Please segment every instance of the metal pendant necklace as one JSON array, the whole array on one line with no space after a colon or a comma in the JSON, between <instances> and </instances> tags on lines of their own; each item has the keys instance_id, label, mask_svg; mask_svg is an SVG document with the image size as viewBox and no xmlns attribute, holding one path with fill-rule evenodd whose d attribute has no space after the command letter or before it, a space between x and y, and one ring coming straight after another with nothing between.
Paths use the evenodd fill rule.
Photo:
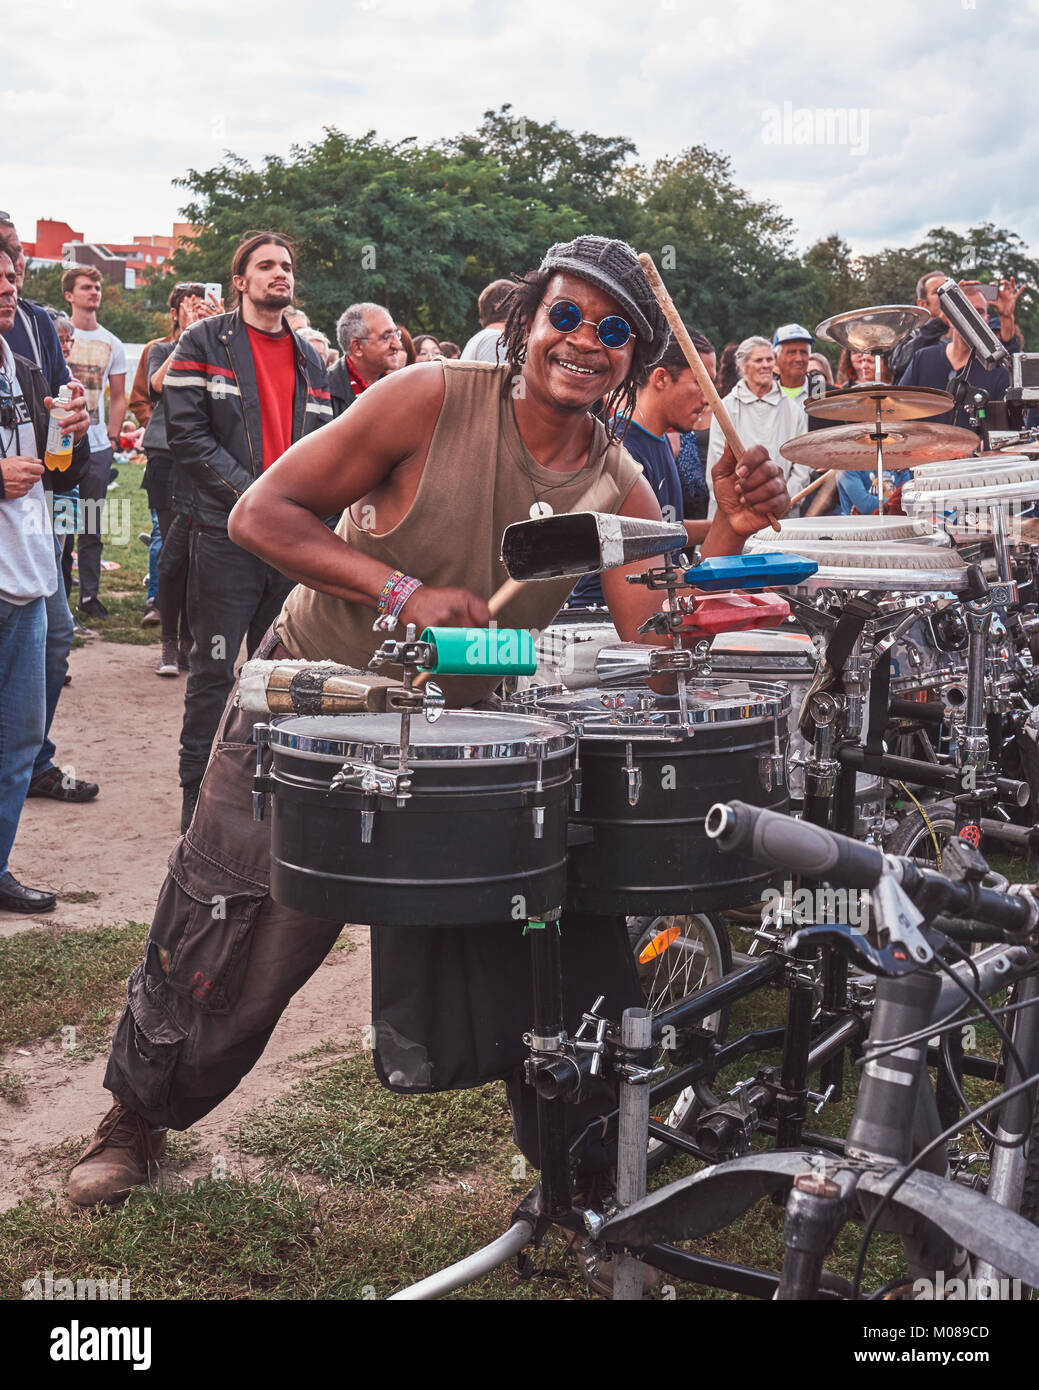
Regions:
<instances>
[{"instance_id":1,"label":"metal pendant necklace","mask_svg":"<svg viewBox=\"0 0 1039 1390\"><path fill-rule=\"evenodd\" d=\"M545 494L567 486L582 474L598 466L598 461L593 464L590 459L588 463L568 474L558 483L545 487L539 496L532 474L524 462L520 462L521 469L526 476L531 487L533 501L528 514L533 521L555 515L551 504L543 500ZM589 446L589 456L593 446ZM601 453L605 456L606 448Z\"/></svg>"}]
</instances>

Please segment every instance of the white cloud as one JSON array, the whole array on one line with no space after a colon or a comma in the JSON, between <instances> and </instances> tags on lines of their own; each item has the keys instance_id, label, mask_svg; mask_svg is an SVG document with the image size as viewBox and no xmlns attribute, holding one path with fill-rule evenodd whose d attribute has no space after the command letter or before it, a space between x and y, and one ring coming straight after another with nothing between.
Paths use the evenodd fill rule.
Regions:
<instances>
[{"instance_id":1,"label":"white cloud","mask_svg":"<svg viewBox=\"0 0 1039 1390\"><path fill-rule=\"evenodd\" d=\"M926 5L880 0L850 13L822 0L648 0L641 8L622 0L369 0L213 5L207 0L171 0L161 8L122 3L99 9L76 0L44 0L5 17L10 55L0 109L21 122L1 195L27 237L37 216L62 217L96 240L166 229L185 197L171 182L190 167L209 168L230 148L253 162L319 136L328 123L355 135L374 128L381 138L433 140L476 128L483 111L510 101L517 113L570 128L631 137L645 162L700 142L731 156L735 177L756 197L772 197L795 223L800 246L836 230L859 250L910 241L933 225L997 220L1039 247L1039 216L1030 197L1037 169L1027 113L1039 20L1039 1L931 0ZM763 137L767 111L839 108L868 125L868 148L856 156L846 144L769 144ZM70 37L56 45L41 40L65 29Z\"/></svg>"}]
</instances>

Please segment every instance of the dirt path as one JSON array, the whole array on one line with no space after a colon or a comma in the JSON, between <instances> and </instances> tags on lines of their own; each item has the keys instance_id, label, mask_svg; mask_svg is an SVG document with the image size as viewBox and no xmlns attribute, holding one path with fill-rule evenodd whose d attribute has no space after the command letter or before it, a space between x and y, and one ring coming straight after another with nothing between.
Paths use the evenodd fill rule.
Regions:
<instances>
[{"instance_id":1,"label":"dirt path","mask_svg":"<svg viewBox=\"0 0 1039 1390\"><path fill-rule=\"evenodd\" d=\"M11 867L24 882L88 900L60 901L56 912L37 918L0 914L0 936L46 924L83 928L149 920L179 826L180 796L175 767L185 681L159 678L154 674L155 649L106 643L96 637L72 654L73 683L63 693L53 731L60 764L102 784L97 801L80 806L33 799L25 806ZM357 949L334 951L287 1009L262 1058L236 1092L192 1130L199 1140L198 1156L182 1173L189 1178L210 1170L214 1157L225 1156L229 1172L236 1170L235 1123L245 1110L288 1089L308 1068L308 1063L288 1060L328 1038L353 1051L370 1016L368 932L353 926L344 935ZM90 1134L109 1102L101 1086L106 1059L75 1060L50 1041L12 1050L1 1064L24 1079L28 1102L18 1107L0 1100L0 1210L63 1185L64 1165L40 1153L68 1139Z\"/></svg>"}]
</instances>

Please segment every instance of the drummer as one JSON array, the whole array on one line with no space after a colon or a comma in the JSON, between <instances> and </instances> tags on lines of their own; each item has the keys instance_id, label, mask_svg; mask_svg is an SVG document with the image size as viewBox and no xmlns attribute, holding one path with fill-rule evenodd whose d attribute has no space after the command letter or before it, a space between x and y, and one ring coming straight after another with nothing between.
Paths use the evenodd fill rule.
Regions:
<instances>
[{"instance_id":1,"label":"drummer","mask_svg":"<svg viewBox=\"0 0 1039 1390\"><path fill-rule=\"evenodd\" d=\"M349 412L288 450L241 498L230 517L229 536L299 582L255 656L334 660L363 670L382 637L371 630L379 613L416 626L487 626L489 597L506 577L497 555L505 525L554 511L595 510L660 521L658 500L636 464L588 409L602 396L623 422L636 404L636 381L667 345L668 328L630 246L600 237L584 236L551 248L540 267L517 284L503 335L507 364L437 361L395 373L371 387ZM187 1129L229 1095L258 1059L290 998L320 965L342 925L293 912L269 898L269 823L252 821L253 719L235 707L233 692L217 733L192 824L173 851L142 961L128 983L129 1005L117 1027L104 1084L116 1099L70 1178L69 1198L81 1206L118 1202L144 1181L165 1147L165 1127ZM522 1032L531 1022L528 943L512 923L490 928L372 929L375 1068L401 1092L441 1090L506 1078L520 1148L537 1164L533 1090L521 1083ZM570 1027L600 992L614 1014L640 999L623 919L566 918L561 932ZM748 450L739 466L727 449L713 471L718 513L702 545L707 556L740 552L746 537L789 509L782 473L760 447ZM613 570L603 575L603 593L622 638L638 639L637 627L657 605L653 594ZM557 583L530 584L502 612L503 624L543 628L561 605ZM447 677L443 682L448 703L456 707L488 700L497 677ZM588 1104L567 1108L575 1125L585 1124ZM588 1170L610 1165L605 1154L587 1158ZM343 512L335 534L320 518Z\"/></svg>"}]
</instances>

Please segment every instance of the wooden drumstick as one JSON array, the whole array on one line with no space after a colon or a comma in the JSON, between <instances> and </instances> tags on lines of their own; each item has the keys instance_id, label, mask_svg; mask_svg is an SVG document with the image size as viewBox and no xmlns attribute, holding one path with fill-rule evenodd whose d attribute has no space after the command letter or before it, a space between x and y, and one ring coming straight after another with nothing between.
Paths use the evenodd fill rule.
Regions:
<instances>
[{"instance_id":1,"label":"wooden drumstick","mask_svg":"<svg viewBox=\"0 0 1039 1390\"><path fill-rule=\"evenodd\" d=\"M815 491L824 483L831 479L836 478L839 470L831 469L821 475L791 498L791 506L795 505L809 495Z\"/></svg>"},{"instance_id":2,"label":"wooden drumstick","mask_svg":"<svg viewBox=\"0 0 1039 1390\"><path fill-rule=\"evenodd\" d=\"M725 438L738 462L744 455L745 449L711 378L666 288L651 256L640 252L638 259L653 292L704 394L712 408ZM769 514L768 521L777 533L781 530L778 520Z\"/></svg>"},{"instance_id":3,"label":"wooden drumstick","mask_svg":"<svg viewBox=\"0 0 1039 1390\"><path fill-rule=\"evenodd\" d=\"M526 582L508 578L492 596L488 603L488 608L492 616L496 616L513 597L525 587ZM433 673L428 671L419 674L413 684L413 688L418 688L426 683L431 677Z\"/></svg>"}]
</instances>

